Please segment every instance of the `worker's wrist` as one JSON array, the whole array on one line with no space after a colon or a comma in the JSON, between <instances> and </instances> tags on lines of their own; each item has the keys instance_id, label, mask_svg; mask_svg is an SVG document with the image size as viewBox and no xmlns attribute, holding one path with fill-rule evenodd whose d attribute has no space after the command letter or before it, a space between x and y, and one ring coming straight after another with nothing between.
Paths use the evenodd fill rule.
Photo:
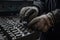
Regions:
<instances>
[{"instance_id":1,"label":"worker's wrist","mask_svg":"<svg viewBox=\"0 0 60 40\"><path fill-rule=\"evenodd\" d=\"M50 22L51 26L55 25L54 24L54 18L52 13L50 11L47 15L48 18Z\"/></svg>"}]
</instances>

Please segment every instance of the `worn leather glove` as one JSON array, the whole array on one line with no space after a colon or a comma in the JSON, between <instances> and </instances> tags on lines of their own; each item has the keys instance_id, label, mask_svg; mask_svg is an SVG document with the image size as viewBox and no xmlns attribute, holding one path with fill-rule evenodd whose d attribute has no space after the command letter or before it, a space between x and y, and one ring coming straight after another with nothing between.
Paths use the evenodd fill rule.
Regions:
<instances>
[{"instance_id":1,"label":"worn leather glove","mask_svg":"<svg viewBox=\"0 0 60 40\"><path fill-rule=\"evenodd\" d=\"M47 32L49 28L53 26L54 22L53 21L53 17L52 13L47 13L49 14L45 14L37 17L32 20L28 25L28 27L29 25L31 29L32 27L37 29L43 32Z\"/></svg>"},{"instance_id":2,"label":"worn leather glove","mask_svg":"<svg viewBox=\"0 0 60 40\"><path fill-rule=\"evenodd\" d=\"M33 6L32 7L30 6L26 6L28 7L23 7L20 11L20 16L23 20L25 16L26 17L28 18L28 21L30 21L37 16L39 11L38 12L38 8Z\"/></svg>"}]
</instances>

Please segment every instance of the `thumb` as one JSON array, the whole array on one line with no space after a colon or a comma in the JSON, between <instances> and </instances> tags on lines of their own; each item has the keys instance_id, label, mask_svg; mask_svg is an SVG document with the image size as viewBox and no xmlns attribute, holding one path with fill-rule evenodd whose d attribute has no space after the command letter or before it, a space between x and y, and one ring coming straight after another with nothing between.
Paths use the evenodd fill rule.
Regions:
<instances>
[{"instance_id":1,"label":"thumb","mask_svg":"<svg viewBox=\"0 0 60 40\"><path fill-rule=\"evenodd\" d=\"M42 17L37 17L33 19L31 20L33 21L29 22L28 26L31 26L38 22L41 18Z\"/></svg>"}]
</instances>

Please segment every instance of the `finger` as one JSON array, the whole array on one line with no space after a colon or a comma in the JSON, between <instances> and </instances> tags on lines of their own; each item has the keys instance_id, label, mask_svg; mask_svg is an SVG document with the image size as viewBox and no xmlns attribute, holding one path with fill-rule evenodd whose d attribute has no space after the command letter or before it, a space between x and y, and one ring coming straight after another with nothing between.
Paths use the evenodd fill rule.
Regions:
<instances>
[{"instance_id":1,"label":"finger","mask_svg":"<svg viewBox=\"0 0 60 40\"><path fill-rule=\"evenodd\" d=\"M35 11L39 12L38 8L33 6L32 9L37 10Z\"/></svg>"},{"instance_id":2,"label":"finger","mask_svg":"<svg viewBox=\"0 0 60 40\"><path fill-rule=\"evenodd\" d=\"M30 26L36 23L40 20L40 17L37 17L33 19L28 25L29 26Z\"/></svg>"},{"instance_id":3,"label":"finger","mask_svg":"<svg viewBox=\"0 0 60 40\"><path fill-rule=\"evenodd\" d=\"M24 16L26 11L30 8L25 7L23 8L22 8L20 12L20 16Z\"/></svg>"},{"instance_id":4,"label":"finger","mask_svg":"<svg viewBox=\"0 0 60 40\"><path fill-rule=\"evenodd\" d=\"M28 14L28 16L32 14L33 14L33 10L31 9L30 9L26 11L25 16L27 16Z\"/></svg>"},{"instance_id":5,"label":"finger","mask_svg":"<svg viewBox=\"0 0 60 40\"><path fill-rule=\"evenodd\" d=\"M30 15L28 21L29 19L29 23L33 18L37 17L37 13L32 13L34 14Z\"/></svg>"},{"instance_id":6,"label":"finger","mask_svg":"<svg viewBox=\"0 0 60 40\"><path fill-rule=\"evenodd\" d=\"M34 14L38 15L38 9L35 7L30 7L29 11L28 9L27 12L24 14L29 15Z\"/></svg>"},{"instance_id":7,"label":"finger","mask_svg":"<svg viewBox=\"0 0 60 40\"><path fill-rule=\"evenodd\" d=\"M25 14L25 17L26 15L29 19L28 18L29 22L34 18L37 17L38 13L39 12L35 12L37 11L33 9L29 9Z\"/></svg>"}]
</instances>

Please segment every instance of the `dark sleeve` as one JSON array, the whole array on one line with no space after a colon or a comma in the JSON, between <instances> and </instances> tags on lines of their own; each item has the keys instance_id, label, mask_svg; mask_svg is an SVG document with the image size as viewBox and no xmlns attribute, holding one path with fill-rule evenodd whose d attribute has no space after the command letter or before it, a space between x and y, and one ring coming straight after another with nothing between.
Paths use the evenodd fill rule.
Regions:
<instances>
[{"instance_id":1,"label":"dark sleeve","mask_svg":"<svg viewBox=\"0 0 60 40\"><path fill-rule=\"evenodd\" d=\"M45 5L43 1L34 1L33 4L35 6L39 9L39 13L43 13L45 10Z\"/></svg>"},{"instance_id":2,"label":"dark sleeve","mask_svg":"<svg viewBox=\"0 0 60 40\"><path fill-rule=\"evenodd\" d=\"M41 11L44 12L48 12L54 10L55 10L56 6L56 1L54 0L42 0L38 1L34 1L34 5L38 7L40 11L41 13Z\"/></svg>"},{"instance_id":3,"label":"dark sleeve","mask_svg":"<svg viewBox=\"0 0 60 40\"><path fill-rule=\"evenodd\" d=\"M57 10L52 11L54 18L54 20L55 24L59 24L60 22L60 9L55 9Z\"/></svg>"}]
</instances>

